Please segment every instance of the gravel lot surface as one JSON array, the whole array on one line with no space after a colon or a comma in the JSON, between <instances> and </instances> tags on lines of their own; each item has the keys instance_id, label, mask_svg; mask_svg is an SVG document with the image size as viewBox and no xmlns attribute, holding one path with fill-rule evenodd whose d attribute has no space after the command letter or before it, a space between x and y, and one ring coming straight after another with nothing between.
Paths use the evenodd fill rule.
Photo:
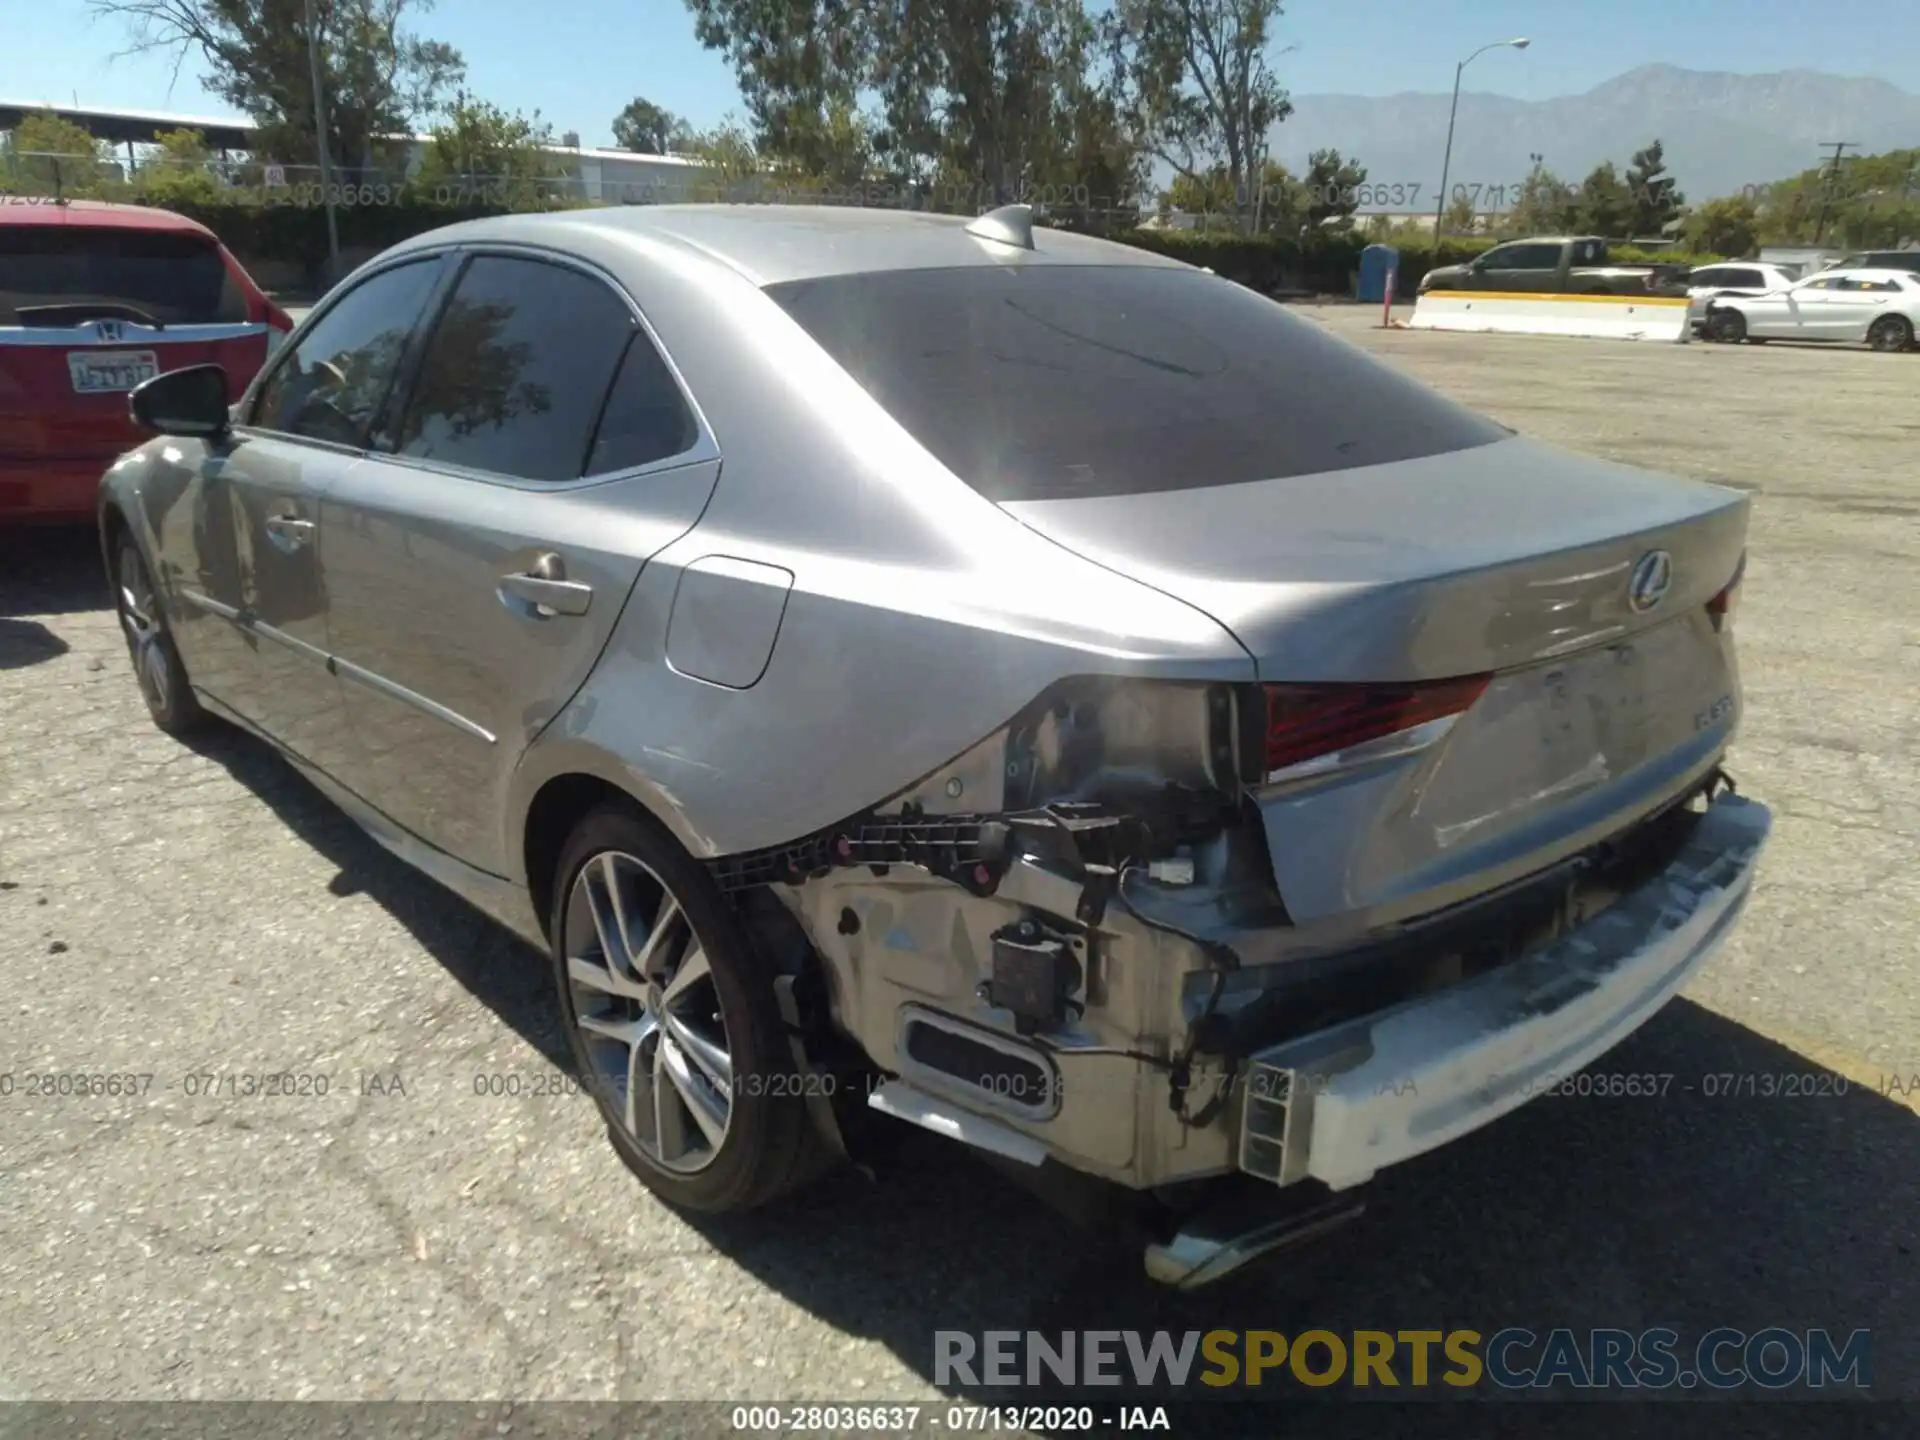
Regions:
<instances>
[{"instance_id":1,"label":"gravel lot surface","mask_svg":"<svg viewBox=\"0 0 1920 1440\"><path fill-rule=\"evenodd\" d=\"M1732 944L1687 993L1599 1068L1672 1077L1663 1098L1551 1098L1377 1182L1369 1214L1314 1253L1186 1300L1162 1294L1019 1190L931 1137L905 1136L897 1163L873 1181L849 1174L756 1221L690 1223L656 1203L617 1162L584 1095L540 1093L568 1064L541 959L377 848L263 747L231 733L183 747L146 723L87 535L39 531L0 537L0 1065L15 1080L0 1117L0 1399L930 1399L935 1329L1498 1328L1502 1325L1872 1328L1875 1391L1920 1396L1915 1196L1920 1194L1920 702L1920 357L1764 347L1667 346L1381 331L1370 308L1304 312L1522 432L1620 460L1720 480L1754 494L1753 554L1739 618L1749 715L1730 769L1778 818L1761 888ZM27 1075L152 1075L135 1096L27 1096ZM263 1099L225 1091L240 1078L265 1073L327 1077L327 1093ZM1769 1407L1744 1433L1799 1433L1803 1407ZM1351 1434L1351 1412L1304 1413L1305 1433ZM1714 1075L1748 1076L1734 1096L1703 1093Z\"/></svg>"}]
</instances>

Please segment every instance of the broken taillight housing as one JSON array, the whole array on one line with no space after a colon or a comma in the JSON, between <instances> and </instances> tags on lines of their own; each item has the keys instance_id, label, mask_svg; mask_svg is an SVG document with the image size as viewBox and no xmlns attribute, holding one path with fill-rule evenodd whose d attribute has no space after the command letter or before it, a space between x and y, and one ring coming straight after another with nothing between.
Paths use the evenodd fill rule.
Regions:
<instances>
[{"instance_id":1,"label":"broken taillight housing","mask_svg":"<svg viewBox=\"0 0 1920 1440\"><path fill-rule=\"evenodd\" d=\"M1746 554L1744 550L1731 580L1707 602L1706 608L1716 629L1724 629L1731 619L1737 605L1746 562Z\"/></svg>"},{"instance_id":2,"label":"broken taillight housing","mask_svg":"<svg viewBox=\"0 0 1920 1440\"><path fill-rule=\"evenodd\" d=\"M1422 683L1266 685L1265 779L1270 782L1303 778L1422 749L1436 741L1483 693L1492 677L1484 674Z\"/></svg>"}]
</instances>

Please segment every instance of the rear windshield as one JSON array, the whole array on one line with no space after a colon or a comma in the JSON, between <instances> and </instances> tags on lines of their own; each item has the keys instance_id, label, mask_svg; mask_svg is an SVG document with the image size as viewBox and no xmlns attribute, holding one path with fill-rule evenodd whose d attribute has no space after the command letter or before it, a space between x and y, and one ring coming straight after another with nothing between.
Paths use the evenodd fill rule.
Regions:
<instances>
[{"instance_id":1,"label":"rear windshield","mask_svg":"<svg viewBox=\"0 0 1920 1440\"><path fill-rule=\"evenodd\" d=\"M1190 489L1325 472L1446 453L1497 441L1512 433L1394 371L1308 320L1243 287L1201 272L1162 267L1034 265L881 272L778 284L766 291L927 449L976 490L995 501L1109 496Z\"/></svg>"},{"instance_id":2,"label":"rear windshield","mask_svg":"<svg viewBox=\"0 0 1920 1440\"><path fill-rule=\"evenodd\" d=\"M239 323L248 319L245 297L231 280L216 244L205 237L188 233L62 225L0 225L0 324L72 324L87 318L70 307L97 303L131 308L166 324ZM37 316L33 307L62 307ZM140 315L121 312L120 318L139 319Z\"/></svg>"}]
</instances>

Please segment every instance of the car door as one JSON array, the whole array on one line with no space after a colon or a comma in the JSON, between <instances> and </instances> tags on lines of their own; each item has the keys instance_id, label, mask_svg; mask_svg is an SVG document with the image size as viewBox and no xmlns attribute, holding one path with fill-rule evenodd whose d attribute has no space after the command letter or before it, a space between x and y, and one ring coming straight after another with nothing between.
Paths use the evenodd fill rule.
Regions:
<instances>
[{"instance_id":1,"label":"car door","mask_svg":"<svg viewBox=\"0 0 1920 1440\"><path fill-rule=\"evenodd\" d=\"M497 875L513 873L500 822L506 786L525 747L564 708L595 665L646 559L694 526L718 478L718 450L631 297L605 274L556 254L479 247L469 250L383 424L378 455L343 475L321 503L328 548L329 635L357 745L346 783L398 826L468 864Z\"/></svg>"},{"instance_id":2,"label":"car door","mask_svg":"<svg viewBox=\"0 0 1920 1440\"><path fill-rule=\"evenodd\" d=\"M1747 319L1748 334L1766 338L1815 340L1821 338L1821 327L1831 321L1830 304L1836 282L1833 276L1820 275L1798 283L1780 292L1741 300L1738 307Z\"/></svg>"},{"instance_id":3,"label":"car door","mask_svg":"<svg viewBox=\"0 0 1920 1440\"><path fill-rule=\"evenodd\" d=\"M321 498L364 455L371 423L395 378L402 352L433 291L441 262L432 260L384 269L337 292L286 347L242 401L230 445L206 455L192 509L198 573L180 586L194 632L182 650L197 681L224 704L307 762L331 773L350 751L344 708L328 656Z\"/></svg>"},{"instance_id":4,"label":"car door","mask_svg":"<svg viewBox=\"0 0 1920 1440\"><path fill-rule=\"evenodd\" d=\"M1832 325L1823 338L1856 342L1863 341L1872 325L1900 296L1900 287L1895 281L1869 276L1845 276L1835 287L1832 304Z\"/></svg>"}]
</instances>

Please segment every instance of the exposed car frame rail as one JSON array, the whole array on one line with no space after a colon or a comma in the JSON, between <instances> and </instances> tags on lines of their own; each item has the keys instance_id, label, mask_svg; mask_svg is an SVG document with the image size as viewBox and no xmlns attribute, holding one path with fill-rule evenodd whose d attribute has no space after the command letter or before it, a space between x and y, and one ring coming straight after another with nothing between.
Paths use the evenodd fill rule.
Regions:
<instances>
[{"instance_id":1,"label":"exposed car frame rail","mask_svg":"<svg viewBox=\"0 0 1920 1440\"><path fill-rule=\"evenodd\" d=\"M869 813L798 841L710 860L707 866L722 893L735 894L770 884L798 884L840 868L915 865L980 895L992 894L1015 853L1042 853L1065 859L1090 878L1108 880L1103 890L1110 894L1121 870L1231 820L1232 800L1177 789L1165 813L1152 819L1092 802L1055 803L1026 811L929 815L911 808L896 816ZM1098 912L1079 917L1097 922Z\"/></svg>"}]
</instances>

